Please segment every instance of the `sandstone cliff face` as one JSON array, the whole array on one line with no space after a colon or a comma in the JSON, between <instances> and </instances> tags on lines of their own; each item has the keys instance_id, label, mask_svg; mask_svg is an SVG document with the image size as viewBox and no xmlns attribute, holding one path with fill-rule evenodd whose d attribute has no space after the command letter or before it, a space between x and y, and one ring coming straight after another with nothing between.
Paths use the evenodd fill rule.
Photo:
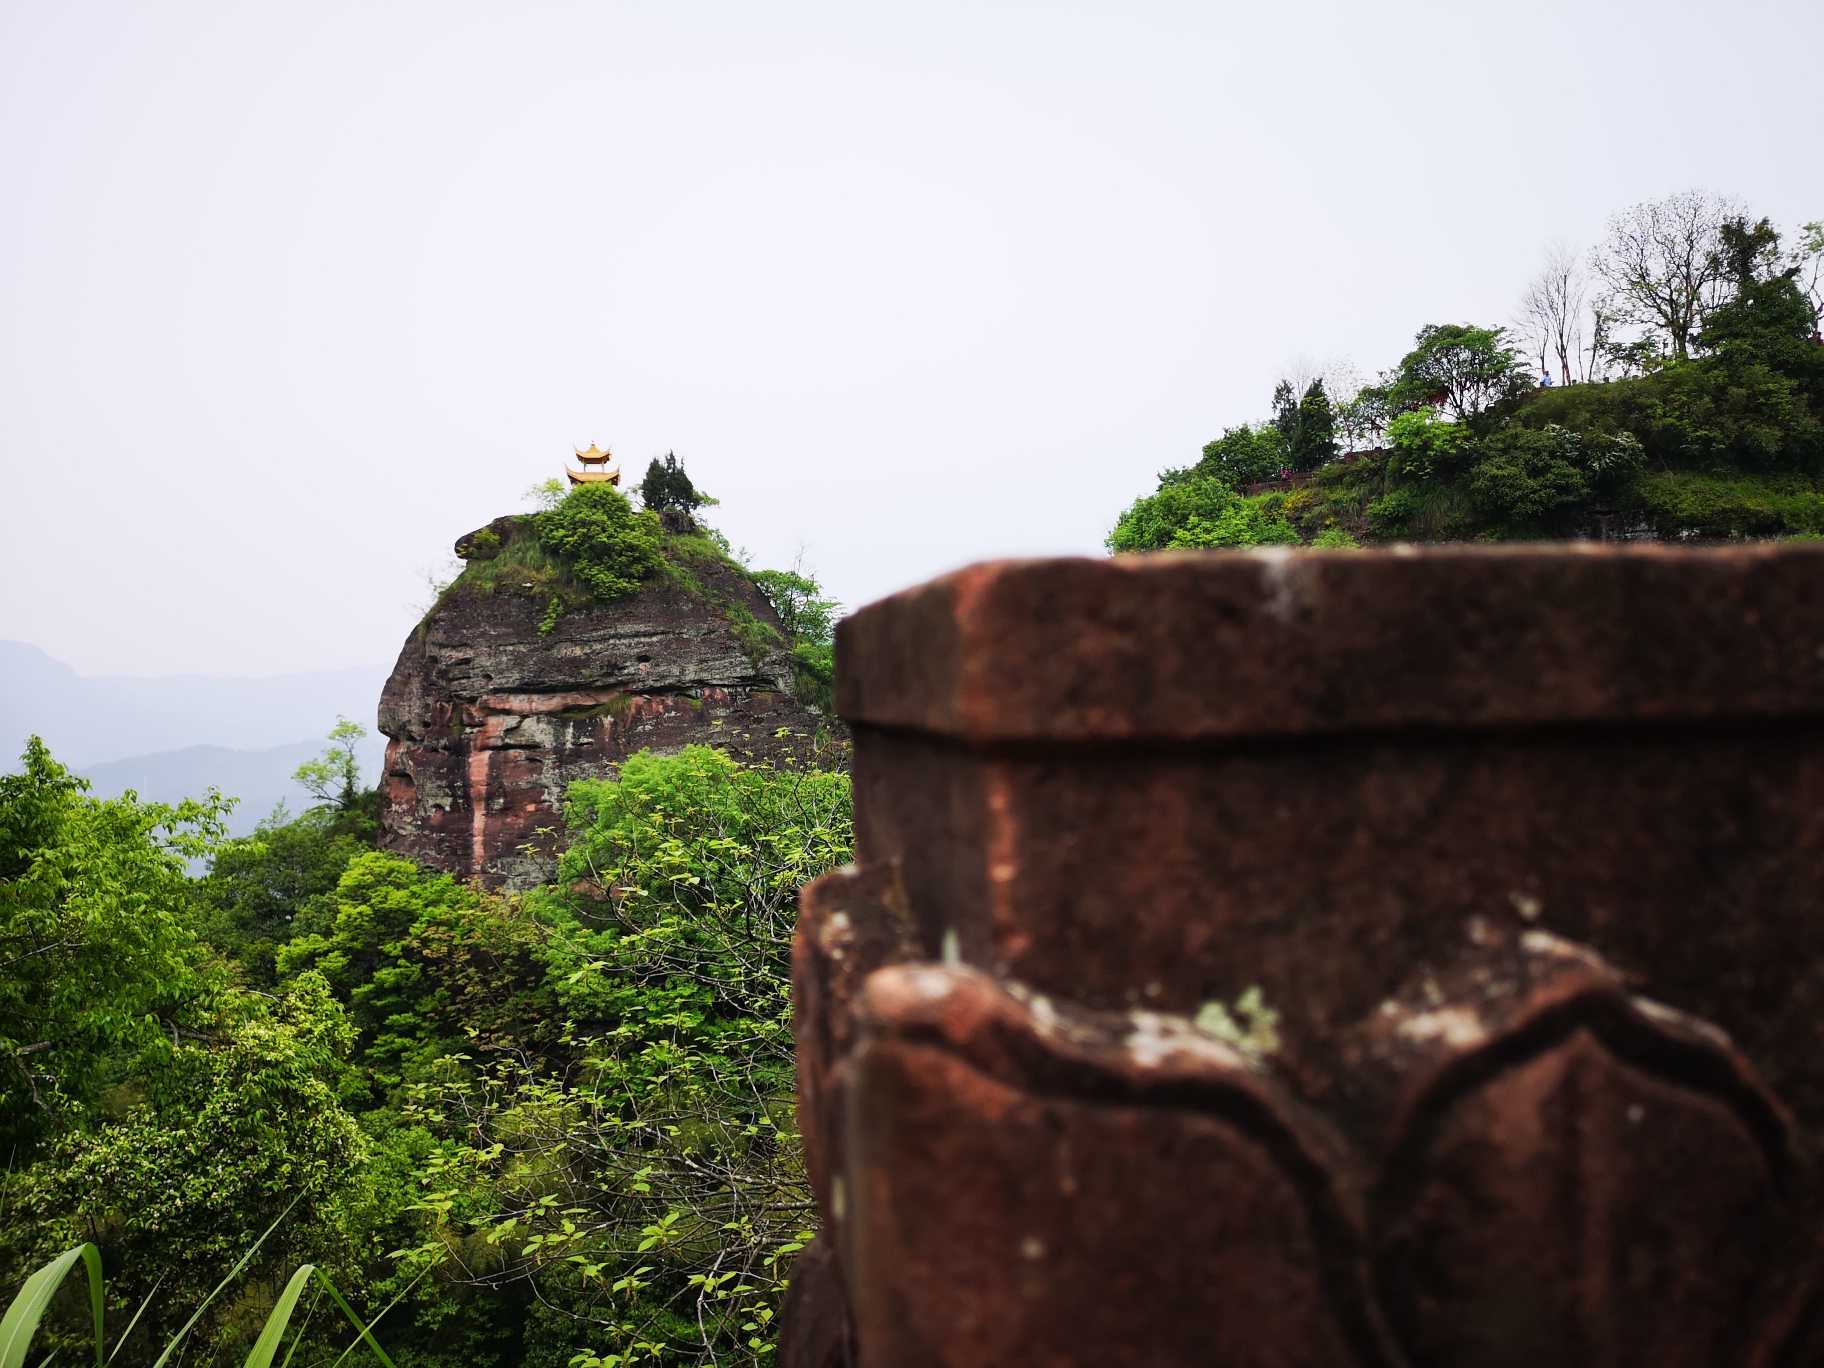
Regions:
<instances>
[{"instance_id":1,"label":"sandstone cliff face","mask_svg":"<svg viewBox=\"0 0 1824 1368\"><path fill-rule=\"evenodd\" d=\"M570 609L543 635L544 601L506 591L484 596L457 588L408 639L382 695L378 725L388 738L382 846L424 864L492 887L525 888L547 879L555 864L565 791L577 779L613 777L623 759L643 749L672 753L691 743L714 744L745 760L810 752L815 734L831 725L792 698L790 659L778 645L749 654L724 613L703 598L738 603L762 623L778 628L777 615L750 582L730 568L693 568L706 593L699 597L674 588L651 588L629 599Z\"/></svg>"}]
</instances>

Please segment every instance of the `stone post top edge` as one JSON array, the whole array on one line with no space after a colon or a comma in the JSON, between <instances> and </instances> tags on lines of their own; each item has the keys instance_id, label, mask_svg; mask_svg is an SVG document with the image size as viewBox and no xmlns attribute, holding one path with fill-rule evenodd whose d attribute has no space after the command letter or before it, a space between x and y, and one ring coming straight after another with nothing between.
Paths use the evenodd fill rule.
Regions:
<instances>
[{"instance_id":1,"label":"stone post top edge","mask_svg":"<svg viewBox=\"0 0 1824 1368\"><path fill-rule=\"evenodd\" d=\"M1279 549L981 561L865 606L840 624L837 711L853 725L917 731L973 742L1217 739L1369 729L1824 717L1824 542L1701 547L1592 543L1407 546L1327 551Z\"/></svg>"}]
</instances>

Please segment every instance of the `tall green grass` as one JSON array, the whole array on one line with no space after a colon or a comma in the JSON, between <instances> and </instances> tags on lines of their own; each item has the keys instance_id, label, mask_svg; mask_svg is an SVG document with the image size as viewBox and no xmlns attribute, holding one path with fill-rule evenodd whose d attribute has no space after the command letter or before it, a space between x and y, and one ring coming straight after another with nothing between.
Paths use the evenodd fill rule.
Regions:
<instances>
[{"instance_id":1,"label":"tall green grass","mask_svg":"<svg viewBox=\"0 0 1824 1368\"><path fill-rule=\"evenodd\" d=\"M90 1242L64 1253L32 1274L8 1307L0 1324L0 1368L24 1368L28 1351L44 1313L71 1270L81 1263L87 1271L93 1317L97 1368L104 1368L116 1357L158 1289L147 1295L110 1352L106 1349L104 1320L105 1286L99 1249ZM385 1368L397 1368L372 1336L372 1328L391 1306L365 1325L325 1274L313 1265L304 1264L292 1276L269 1315L245 1363L245 1368L270 1368L287 1331L298 1301L313 1275L358 1333L338 1363L363 1342ZM268 1237L289 1212L289 1208L259 1238L165 1346L153 1368L164 1368L213 1300L243 1272ZM288 1365L302 1337L302 1326L281 1366Z\"/></svg>"}]
</instances>

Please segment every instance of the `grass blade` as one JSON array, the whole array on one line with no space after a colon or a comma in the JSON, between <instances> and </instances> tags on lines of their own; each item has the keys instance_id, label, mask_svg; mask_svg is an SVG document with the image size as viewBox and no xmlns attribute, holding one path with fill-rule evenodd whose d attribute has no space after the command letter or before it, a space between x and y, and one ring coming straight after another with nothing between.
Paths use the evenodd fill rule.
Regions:
<instances>
[{"instance_id":1,"label":"grass blade","mask_svg":"<svg viewBox=\"0 0 1824 1368\"><path fill-rule=\"evenodd\" d=\"M107 1362L111 1363L118 1355L125 1340L137 1324L164 1281L165 1276L161 1275L119 1337L114 1348L108 1356Z\"/></svg>"},{"instance_id":2,"label":"grass blade","mask_svg":"<svg viewBox=\"0 0 1824 1368\"><path fill-rule=\"evenodd\" d=\"M321 1300L321 1290L319 1287L306 1311L303 1323L298 1328L293 1337L290 1348L281 1364L281 1368L289 1368Z\"/></svg>"},{"instance_id":3,"label":"grass blade","mask_svg":"<svg viewBox=\"0 0 1824 1368\"><path fill-rule=\"evenodd\" d=\"M386 1368L397 1368L381 1348L371 1333L372 1324L377 1324L390 1308L391 1304L369 1325L364 1325L326 1276L318 1271L318 1278L347 1318L360 1334L356 1343L365 1340L374 1354ZM397 1305L398 1297L393 1304ZM343 1358L348 1357L345 1351Z\"/></svg>"},{"instance_id":4,"label":"grass blade","mask_svg":"<svg viewBox=\"0 0 1824 1368\"><path fill-rule=\"evenodd\" d=\"M266 1230L201 1304L186 1323L167 1345L152 1368L163 1368L188 1333L200 1318L207 1307L244 1269L267 1239L301 1199L301 1194ZM15 1368L17 1367L0 1360L0 1368Z\"/></svg>"},{"instance_id":5,"label":"grass blade","mask_svg":"<svg viewBox=\"0 0 1824 1368\"><path fill-rule=\"evenodd\" d=\"M315 1270L315 1265L304 1264L296 1271L279 1297L245 1363L245 1368L271 1368L271 1364L299 1297Z\"/></svg>"},{"instance_id":6,"label":"grass blade","mask_svg":"<svg viewBox=\"0 0 1824 1368\"><path fill-rule=\"evenodd\" d=\"M68 1251L30 1276L0 1320L0 1368L23 1368L25 1357L45 1310L66 1276L79 1260L85 1264L88 1273L98 1349L97 1358L98 1368L104 1363L102 1268L98 1249L90 1242Z\"/></svg>"}]
</instances>

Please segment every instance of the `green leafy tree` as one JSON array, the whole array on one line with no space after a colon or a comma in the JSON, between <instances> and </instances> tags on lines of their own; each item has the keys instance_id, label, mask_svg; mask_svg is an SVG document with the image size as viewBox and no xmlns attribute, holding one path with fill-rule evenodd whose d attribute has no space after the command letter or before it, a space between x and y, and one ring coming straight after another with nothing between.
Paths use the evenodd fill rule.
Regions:
<instances>
[{"instance_id":1,"label":"green leafy tree","mask_svg":"<svg viewBox=\"0 0 1824 1368\"><path fill-rule=\"evenodd\" d=\"M526 1044L555 1036L555 1007L542 996L544 929L509 902L381 851L367 851L350 861L335 888L333 922L323 929L307 929L278 952L278 971L285 980L307 971L318 973L346 1005L357 1030L355 1061L378 1101L409 1078L421 1077L430 1061L460 1044L471 1030L509 1030Z\"/></svg>"},{"instance_id":2,"label":"green leafy tree","mask_svg":"<svg viewBox=\"0 0 1824 1368\"><path fill-rule=\"evenodd\" d=\"M662 562L662 532L656 511L635 511L626 496L604 482L577 486L558 504L533 516L540 544L569 563L576 577L603 600L623 597L638 592L641 582L657 571Z\"/></svg>"},{"instance_id":3,"label":"green leafy tree","mask_svg":"<svg viewBox=\"0 0 1824 1368\"><path fill-rule=\"evenodd\" d=\"M330 745L317 757L301 765L293 774L293 779L324 807L336 812L350 812L357 806L360 794L360 765L356 750L358 743L367 736L366 729L359 724L341 717L329 734Z\"/></svg>"},{"instance_id":4,"label":"green leafy tree","mask_svg":"<svg viewBox=\"0 0 1824 1368\"><path fill-rule=\"evenodd\" d=\"M190 922L186 861L207 856L222 837L227 801L212 789L204 801L167 805L139 802L132 792L111 801L88 798L86 781L71 775L34 736L22 757L22 773L0 777L0 1145L20 1157L92 1106L108 1075L123 1058L161 1050L168 1032L190 1025L204 991Z\"/></svg>"},{"instance_id":5,"label":"green leafy tree","mask_svg":"<svg viewBox=\"0 0 1824 1368\"><path fill-rule=\"evenodd\" d=\"M335 911L333 895L349 862L373 846L373 834L355 830L332 814L317 811L290 822L265 822L248 836L224 842L215 850L208 874L191 886L201 936L210 944L237 962L256 986L269 987L277 982L275 957L280 948L310 927L320 929L333 922Z\"/></svg>"},{"instance_id":6,"label":"green leafy tree","mask_svg":"<svg viewBox=\"0 0 1824 1368\"><path fill-rule=\"evenodd\" d=\"M204 1030L178 1030L176 1044L121 1076L111 1109L91 1125L68 1130L52 1144L45 1159L13 1177L7 1252L12 1265L28 1264L85 1239L96 1240L113 1275L109 1292L126 1314L157 1288L135 1344L162 1343L270 1224L285 1216L264 1254L279 1267L304 1258L343 1269L348 1263L338 1204L356 1181L368 1149L359 1129L336 1095L342 1057L352 1032L320 978L307 975L276 1000L243 993L219 997ZM221 1304L198 1337L206 1343L250 1339L233 1303Z\"/></svg>"},{"instance_id":7,"label":"green leafy tree","mask_svg":"<svg viewBox=\"0 0 1824 1368\"><path fill-rule=\"evenodd\" d=\"M690 1361L761 1365L772 1357L784 1277L813 1217L793 1114L789 957L800 886L850 857L853 818L847 777L837 772L745 767L712 748L694 746L673 757L632 756L615 781L573 784L568 809L570 840L554 887L536 898L554 928L547 955L577 1064L552 1070L507 1037L480 1037L418 1093L414 1113L438 1140L421 1172L423 1228L415 1257L479 1287L533 1287L539 1311L526 1331L558 1362Z\"/></svg>"},{"instance_id":8,"label":"green leafy tree","mask_svg":"<svg viewBox=\"0 0 1824 1368\"><path fill-rule=\"evenodd\" d=\"M1114 553L1165 549L1189 549L1298 543L1299 538L1284 518L1261 501L1246 499L1220 478L1179 478L1163 484L1155 495L1142 497L1123 513L1104 544Z\"/></svg>"},{"instance_id":9,"label":"green leafy tree","mask_svg":"<svg viewBox=\"0 0 1824 1368\"><path fill-rule=\"evenodd\" d=\"M1212 520L1196 514L1174 532L1168 544L1169 549L1201 549L1246 548L1264 545L1298 545L1300 538L1284 517L1254 501L1241 498Z\"/></svg>"},{"instance_id":10,"label":"green leafy tree","mask_svg":"<svg viewBox=\"0 0 1824 1368\"><path fill-rule=\"evenodd\" d=\"M1314 470L1335 457L1338 448L1335 440L1336 416L1321 379L1312 380L1300 398L1294 403L1289 383L1282 382L1276 394L1276 426L1281 436L1287 468L1299 472Z\"/></svg>"},{"instance_id":11,"label":"green leafy tree","mask_svg":"<svg viewBox=\"0 0 1824 1368\"><path fill-rule=\"evenodd\" d=\"M1511 425L1477 445L1477 459L1469 478L1470 493L1484 515L1497 524L1522 532L1538 529L1551 512L1587 499L1592 489L1577 435L1555 425L1537 431Z\"/></svg>"},{"instance_id":12,"label":"green leafy tree","mask_svg":"<svg viewBox=\"0 0 1824 1368\"><path fill-rule=\"evenodd\" d=\"M1801 224L1796 235L1796 242L1791 253L1791 264L1798 268L1795 281L1811 306L1815 317L1824 316L1824 221Z\"/></svg>"},{"instance_id":13,"label":"green leafy tree","mask_svg":"<svg viewBox=\"0 0 1824 1368\"><path fill-rule=\"evenodd\" d=\"M1201 460L1187 471L1168 472L1160 477L1162 483L1175 479L1216 479L1238 492L1250 485L1276 478L1284 463L1275 427L1264 424L1258 427L1245 425L1226 428L1221 436L1203 446Z\"/></svg>"},{"instance_id":14,"label":"green leafy tree","mask_svg":"<svg viewBox=\"0 0 1824 1368\"><path fill-rule=\"evenodd\" d=\"M794 665L795 691L800 700L827 711L834 710L834 629L842 604L827 595L815 579L796 569L789 571L764 570L755 573L753 579L780 617Z\"/></svg>"},{"instance_id":15,"label":"green leafy tree","mask_svg":"<svg viewBox=\"0 0 1824 1368\"><path fill-rule=\"evenodd\" d=\"M1348 400L1336 405L1335 423L1340 445L1351 451L1358 451L1371 446L1383 437L1389 418L1386 389L1374 386L1363 386Z\"/></svg>"},{"instance_id":16,"label":"green leafy tree","mask_svg":"<svg viewBox=\"0 0 1824 1368\"><path fill-rule=\"evenodd\" d=\"M1404 356L1385 387L1387 405L1394 414L1428 407L1445 412L1456 421L1469 421L1500 400L1519 396L1533 384L1523 362L1508 342L1507 329L1454 325L1427 325L1416 335L1414 348Z\"/></svg>"},{"instance_id":17,"label":"green leafy tree","mask_svg":"<svg viewBox=\"0 0 1824 1368\"><path fill-rule=\"evenodd\" d=\"M1179 479L1161 485L1157 492L1136 500L1115 524L1105 543L1113 553L1262 545L1297 545L1299 536L1278 510L1265 500L1243 498L1223 480Z\"/></svg>"},{"instance_id":18,"label":"green leafy tree","mask_svg":"<svg viewBox=\"0 0 1824 1368\"><path fill-rule=\"evenodd\" d=\"M1441 422L1432 409L1422 408L1400 414L1387 427L1387 439L1393 454L1388 471L1396 478L1425 481L1455 477L1466 469L1470 434L1462 424Z\"/></svg>"},{"instance_id":19,"label":"green leafy tree","mask_svg":"<svg viewBox=\"0 0 1824 1368\"><path fill-rule=\"evenodd\" d=\"M1818 313L1800 285L1802 261L1788 262L1780 250L1780 236L1765 217L1753 224L1740 217L1727 219L1719 230L1718 271L1728 283L1730 296L1706 315L1698 342L1733 369L1756 364L1799 383L1813 404L1824 408L1824 349L1814 339L1818 329Z\"/></svg>"},{"instance_id":20,"label":"green leafy tree","mask_svg":"<svg viewBox=\"0 0 1824 1368\"><path fill-rule=\"evenodd\" d=\"M655 512L672 509L689 514L699 507L716 504L715 500L696 488L674 453L669 452L662 460L655 458L651 461L639 488L644 508Z\"/></svg>"},{"instance_id":21,"label":"green leafy tree","mask_svg":"<svg viewBox=\"0 0 1824 1368\"><path fill-rule=\"evenodd\" d=\"M1165 481L1154 495L1140 497L1123 512L1105 542L1109 550L1116 553L1164 549L1172 544L1173 537L1197 518L1214 524L1242 499L1225 480L1208 478L1182 478Z\"/></svg>"}]
</instances>

